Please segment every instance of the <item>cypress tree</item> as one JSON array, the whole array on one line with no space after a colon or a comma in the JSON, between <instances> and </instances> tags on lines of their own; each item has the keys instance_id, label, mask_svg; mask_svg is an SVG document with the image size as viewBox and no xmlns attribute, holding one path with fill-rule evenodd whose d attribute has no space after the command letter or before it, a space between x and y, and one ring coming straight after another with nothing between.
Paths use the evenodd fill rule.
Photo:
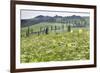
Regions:
<instances>
[{"instance_id":1,"label":"cypress tree","mask_svg":"<svg viewBox=\"0 0 100 73\"><path fill-rule=\"evenodd\" d=\"M69 24L68 26L68 32L72 31L71 30L71 26Z\"/></svg>"},{"instance_id":2,"label":"cypress tree","mask_svg":"<svg viewBox=\"0 0 100 73\"><path fill-rule=\"evenodd\" d=\"M46 26L45 33L48 34L49 30L48 26L47 28Z\"/></svg>"}]
</instances>

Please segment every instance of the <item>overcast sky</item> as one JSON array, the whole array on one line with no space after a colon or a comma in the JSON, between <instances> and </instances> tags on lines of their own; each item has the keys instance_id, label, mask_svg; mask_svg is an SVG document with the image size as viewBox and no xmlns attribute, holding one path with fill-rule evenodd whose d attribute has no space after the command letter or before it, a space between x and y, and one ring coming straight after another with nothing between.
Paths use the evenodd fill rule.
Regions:
<instances>
[{"instance_id":1,"label":"overcast sky","mask_svg":"<svg viewBox=\"0 0 100 73\"><path fill-rule=\"evenodd\" d=\"M89 13L85 12L86 13L82 12L74 12L62 11L64 12L58 11L49 11L41 10L43 11L37 10L21 10L21 19L28 19L33 18L39 15L50 16L56 16L54 15L63 16L70 16L74 15L83 16L89 16Z\"/></svg>"}]
</instances>

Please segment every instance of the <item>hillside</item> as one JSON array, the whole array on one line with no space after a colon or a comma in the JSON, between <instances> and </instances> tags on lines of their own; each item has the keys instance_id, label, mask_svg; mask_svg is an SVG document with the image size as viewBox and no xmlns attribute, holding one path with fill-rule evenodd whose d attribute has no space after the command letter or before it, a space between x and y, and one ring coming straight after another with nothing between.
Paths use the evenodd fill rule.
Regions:
<instances>
[{"instance_id":1,"label":"hillside","mask_svg":"<svg viewBox=\"0 0 100 73\"><path fill-rule=\"evenodd\" d=\"M33 25L38 24L42 22L45 22L56 23L54 22L59 23L67 23L68 24L69 23L74 25L72 26L78 26L76 27L81 26L87 27L88 25L89 27L89 17L85 17L84 15L84 17L80 16L76 16L76 15L61 17L63 16L57 16L57 15L53 17L49 16L48 16L39 15L35 17L30 19L21 19L21 27L25 27Z\"/></svg>"}]
</instances>

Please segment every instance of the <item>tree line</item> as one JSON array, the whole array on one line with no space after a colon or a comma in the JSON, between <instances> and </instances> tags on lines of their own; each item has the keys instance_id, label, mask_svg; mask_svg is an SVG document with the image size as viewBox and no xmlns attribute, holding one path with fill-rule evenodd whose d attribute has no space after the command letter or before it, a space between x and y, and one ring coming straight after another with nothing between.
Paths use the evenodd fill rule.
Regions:
<instances>
[{"instance_id":1,"label":"tree line","mask_svg":"<svg viewBox=\"0 0 100 73\"><path fill-rule=\"evenodd\" d=\"M43 27L39 27L39 30L38 31L34 31L32 27L31 29L30 26L27 27L26 34L27 37L31 35L38 35L38 36L42 34L46 34L46 35L52 32L57 33L58 30L62 32L65 31L70 32L71 30L71 25L65 25L67 26L63 25L59 26L55 25L56 26L49 26Z\"/></svg>"}]
</instances>

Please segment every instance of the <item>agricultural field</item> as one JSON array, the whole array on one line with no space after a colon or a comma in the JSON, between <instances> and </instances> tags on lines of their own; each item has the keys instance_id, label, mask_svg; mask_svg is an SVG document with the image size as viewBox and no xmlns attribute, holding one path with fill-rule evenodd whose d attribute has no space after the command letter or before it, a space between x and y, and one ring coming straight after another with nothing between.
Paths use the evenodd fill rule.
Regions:
<instances>
[{"instance_id":1,"label":"agricultural field","mask_svg":"<svg viewBox=\"0 0 100 73\"><path fill-rule=\"evenodd\" d=\"M42 62L57 61L61 61L78 60L86 60L90 59L90 51L89 47L90 49L89 43L90 45L89 38L89 34L90 36L89 32L90 33L88 28L71 28L70 26L70 30L66 24L56 23L50 23L44 22L46 23L41 23L27 27L22 27L21 30L21 58L20 56L21 60L21 63ZM50 34L41 34L41 32L38 36L38 34L32 34L31 31L38 32L36 31L40 31L40 27L48 27L49 31L47 32ZM56 32L55 30L50 30L51 28L51 26L57 26L62 27L60 26L64 25L64 28L59 30L57 28ZM26 36L26 31L28 31L29 35L30 36ZM43 31L43 28L42 29ZM71 31L68 31L69 30Z\"/></svg>"}]
</instances>

